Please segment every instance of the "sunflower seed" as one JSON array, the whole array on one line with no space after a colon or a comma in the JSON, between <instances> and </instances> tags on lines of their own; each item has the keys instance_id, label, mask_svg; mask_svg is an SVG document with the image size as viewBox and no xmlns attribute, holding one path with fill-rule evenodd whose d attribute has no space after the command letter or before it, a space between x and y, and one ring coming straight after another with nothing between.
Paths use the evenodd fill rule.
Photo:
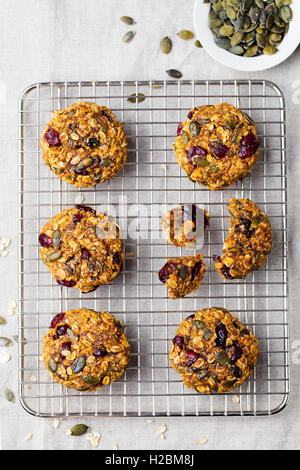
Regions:
<instances>
[{"instance_id":1,"label":"sunflower seed","mask_svg":"<svg viewBox=\"0 0 300 470\"><path fill-rule=\"evenodd\" d=\"M169 76L173 78L178 79L182 77L182 73L179 71L175 69L170 69L165 72L169 75Z\"/></svg>"},{"instance_id":2,"label":"sunflower seed","mask_svg":"<svg viewBox=\"0 0 300 470\"><path fill-rule=\"evenodd\" d=\"M165 54L167 54L171 51L172 47L172 42L169 37L165 37L161 39L160 44L160 50Z\"/></svg>"},{"instance_id":3,"label":"sunflower seed","mask_svg":"<svg viewBox=\"0 0 300 470\"><path fill-rule=\"evenodd\" d=\"M135 34L136 33L132 31L128 31L123 37L122 39L124 43L128 43L134 38Z\"/></svg>"},{"instance_id":4,"label":"sunflower seed","mask_svg":"<svg viewBox=\"0 0 300 470\"><path fill-rule=\"evenodd\" d=\"M128 16L123 16L119 18L121 19L120 20L124 23L128 25L131 25L135 23L133 19L134 18L132 18Z\"/></svg>"}]
</instances>

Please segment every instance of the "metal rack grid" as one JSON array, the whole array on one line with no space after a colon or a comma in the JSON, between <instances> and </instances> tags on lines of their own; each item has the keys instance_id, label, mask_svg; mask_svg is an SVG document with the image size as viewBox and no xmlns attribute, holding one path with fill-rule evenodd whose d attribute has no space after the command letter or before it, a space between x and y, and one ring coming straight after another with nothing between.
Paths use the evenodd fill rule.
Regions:
<instances>
[{"instance_id":1,"label":"metal rack grid","mask_svg":"<svg viewBox=\"0 0 300 470\"><path fill-rule=\"evenodd\" d=\"M88 82L37 83L27 88L20 99L19 156L20 243L19 254L19 392L22 405L31 414L44 417L81 416L126 416L265 415L280 411L287 404L289 393L289 346L287 288L287 202L285 112L284 98L278 88L270 82L258 80L220 81ZM108 286L102 286L92 293L84 294L57 285L39 258L38 234L45 221L66 207L72 207L79 194L84 196L84 203L98 209L107 203L109 212L117 210L116 216L121 228L125 228L125 208L129 207L128 222L134 225L139 215L139 232L136 238L127 237L124 241L126 255L123 272ZM195 310L215 305L228 308L253 330L259 340L260 354L254 374L242 387L233 393L241 398L238 405L233 403L232 394L202 396L184 387L179 377L169 366L168 351L171 340L181 320ZM64 388L50 379L41 360L42 341L53 315L70 308L84 307L111 312L124 322L132 350L130 364L123 378L96 393L85 394ZM54 109L61 109L78 100L90 101L109 106L124 123L129 143L128 160L123 170L112 180L92 188L80 190L60 180L43 163L39 146L40 136ZM172 148L177 125L194 105L215 104L221 101L227 101L241 108L255 120L261 144L259 160L250 175L233 187L220 191L212 192L192 184L177 164ZM158 228L156 210L194 201L210 212L210 223L203 252L207 268L202 287L185 299L171 300L167 298L167 289L158 281L157 272L168 256L181 256L192 252L167 245ZM250 197L269 215L273 230L274 247L267 261L261 269L247 276L245 280L223 281L214 270L212 255L221 252L229 221L226 205L230 197ZM137 104L128 102L127 97L134 93L144 93L147 99ZM134 210L141 207L149 213L148 219Z\"/></svg>"}]
</instances>

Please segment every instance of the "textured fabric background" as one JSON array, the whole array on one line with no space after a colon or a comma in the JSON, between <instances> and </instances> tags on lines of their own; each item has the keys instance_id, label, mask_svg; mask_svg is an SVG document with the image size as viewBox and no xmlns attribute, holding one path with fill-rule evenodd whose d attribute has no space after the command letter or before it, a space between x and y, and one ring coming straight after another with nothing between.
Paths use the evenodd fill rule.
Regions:
<instances>
[{"instance_id":1,"label":"textured fabric background","mask_svg":"<svg viewBox=\"0 0 300 470\"><path fill-rule=\"evenodd\" d=\"M17 298L17 190L17 99L24 88L32 82L55 80L85 80L164 79L166 68L179 68L186 79L264 78L275 82L285 94L287 107L289 185L289 273L292 346L300 336L299 313L300 250L298 241L300 205L298 193L300 171L299 148L300 106L300 49L280 67L256 74L239 73L220 66L203 51L176 38L172 54L166 56L159 53L159 42L162 36L171 35L174 39L177 31L183 28L193 29L192 18L193 0L85 0L2 0L0 14L0 226L0 235L12 238L9 257L0 259L0 313L6 312L10 300ZM299 367L295 363L292 367L292 390L290 402L286 410L276 416L265 418L188 418L155 420L154 424L147 424L144 419L97 419L83 420L103 435L98 449L112 449L115 442L122 449L205 449L253 449L257 448L272 449L299 448L300 408ZM2 449L65 449L92 448L85 438L69 438L63 431L79 420L62 421L59 430L53 430L52 421L30 417L16 402L13 406L2 398L2 391L7 386L17 392L16 346L12 348L13 360L0 367L0 409ZM136 38L125 46L120 40L127 29L119 20L120 15L132 15L136 20ZM0 329L6 335L17 333L17 317L10 317L7 325ZM156 430L163 422L167 424L166 440L160 440ZM204 447L197 446L197 439L208 438L208 443ZM34 433L31 441L24 440L27 433Z\"/></svg>"}]
</instances>

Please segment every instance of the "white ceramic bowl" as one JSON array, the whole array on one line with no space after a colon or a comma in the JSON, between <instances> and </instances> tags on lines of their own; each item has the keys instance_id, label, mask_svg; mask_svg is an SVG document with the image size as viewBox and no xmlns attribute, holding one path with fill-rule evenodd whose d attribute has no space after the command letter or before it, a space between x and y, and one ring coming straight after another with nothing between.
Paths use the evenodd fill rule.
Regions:
<instances>
[{"instance_id":1,"label":"white ceramic bowl","mask_svg":"<svg viewBox=\"0 0 300 470\"><path fill-rule=\"evenodd\" d=\"M211 57L212 57L220 63L228 67L241 71L259 71L268 69L279 64L288 58L295 50L299 44L300 40L300 0L293 0L291 7L293 11L293 20L291 21L289 31L278 48L278 53L269 56L265 55L249 58L238 56L218 47L214 41L213 36L208 24L208 16L210 8L210 4L203 3L203 0L195 0L194 9L194 25L195 31L202 45Z\"/></svg>"}]
</instances>

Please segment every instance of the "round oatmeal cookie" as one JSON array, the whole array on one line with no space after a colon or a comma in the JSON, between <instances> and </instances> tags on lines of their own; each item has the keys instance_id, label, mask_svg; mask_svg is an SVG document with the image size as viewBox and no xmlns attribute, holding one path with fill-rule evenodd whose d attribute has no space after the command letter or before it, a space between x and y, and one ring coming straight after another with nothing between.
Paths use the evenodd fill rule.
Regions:
<instances>
[{"instance_id":1,"label":"round oatmeal cookie","mask_svg":"<svg viewBox=\"0 0 300 470\"><path fill-rule=\"evenodd\" d=\"M184 246L188 248L193 248L197 239L197 232L209 225L208 212L202 209L195 204L186 204L178 207L175 207L163 214L161 221L162 229L166 237L167 241L177 247Z\"/></svg>"},{"instance_id":2,"label":"round oatmeal cookie","mask_svg":"<svg viewBox=\"0 0 300 470\"><path fill-rule=\"evenodd\" d=\"M82 391L93 391L119 379L125 371L129 361L130 347L121 322L109 313L96 311L84 309L70 310L56 315L52 320L48 334L44 336L43 353L44 364L51 377L66 387Z\"/></svg>"},{"instance_id":3,"label":"round oatmeal cookie","mask_svg":"<svg viewBox=\"0 0 300 470\"><path fill-rule=\"evenodd\" d=\"M198 254L194 256L171 258L168 259L166 264L162 267L158 274L159 280L167 286L169 290L169 295L171 299L174 299L183 297L198 289L201 284L205 271L206 266L203 260L203 254Z\"/></svg>"},{"instance_id":4,"label":"round oatmeal cookie","mask_svg":"<svg viewBox=\"0 0 300 470\"><path fill-rule=\"evenodd\" d=\"M41 246L40 252L42 260L47 266L55 280L61 285L67 287L75 287L84 292L94 291L100 284L107 284L120 273L123 260L122 243L119 237L119 228L112 218L103 213L98 213L90 207L78 204L75 208L64 210L45 224L39 236L39 242Z\"/></svg>"},{"instance_id":5,"label":"round oatmeal cookie","mask_svg":"<svg viewBox=\"0 0 300 470\"><path fill-rule=\"evenodd\" d=\"M122 123L117 121L115 116L110 109L104 106L98 106L94 103L80 102L71 105L65 109L54 112L52 119L45 128L40 143L43 153L43 158L47 166L58 176L69 183L79 187L89 187L113 178L125 163L127 155L127 139Z\"/></svg>"},{"instance_id":6,"label":"round oatmeal cookie","mask_svg":"<svg viewBox=\"0 0 300 470\"><path fill-rule=\"evenodd\" d=\"M259 352L257 340L251 331L226 309L218 307L213 307L200 310L182 321L173 340L169 355L171 365L181 376L183 382L186 387L195 389L198 393L217 393L228 392L240 386L249 376L252 372Z\"/></svg>"},{"instance_id":7,"label":"round oatmeal cookie","mask_svg":"<svg viewBox=\"0 0 300 470\"><path fill-rule=\"evenodd\" d=\"M215 106L210 105L195 107L188 114L188 118L185 122L178 125L177 134L175 141L175 151L178 163L185 170L192 181L197 182L211 190L217 190L232 185L247 175L257 160L259 143L257 137L254 123L250 117L239 109L227 103L221 103Z\"/></svg>"},{"instance_id":8,"label":"round oatmeal cookie","mask_svg":"<svg viewBox=\"0 0 300 470\"><path fill-rule=\"evenodd\" d=\"M267 216L255 203L248 199L237 199L233 198L229 201L228 210L231 217L230 226L230 231L224 243L222 256L213 255L216 271L225 279L229 280L242 278L251 272L258 269L264 262L271 250L272 246L272 232L270 223Z\"/></svg>"}]
</instances>

